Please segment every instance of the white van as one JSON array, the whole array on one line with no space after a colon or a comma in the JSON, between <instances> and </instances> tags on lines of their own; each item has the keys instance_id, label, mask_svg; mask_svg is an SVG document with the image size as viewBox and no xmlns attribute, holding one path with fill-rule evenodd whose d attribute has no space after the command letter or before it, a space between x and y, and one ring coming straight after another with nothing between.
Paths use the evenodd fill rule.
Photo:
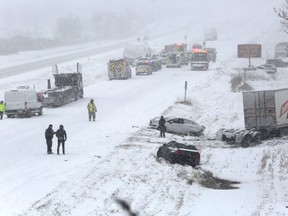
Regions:
<instances>
[{"instance_id":1,"label":"white van","mask_svg":"<svg viewBox=\"0 0 288 216\"><path fill-rule=\"evenodd\" d=\"M37 93L34 89L24 88L20 88L15 90L7 91L4 94L4 98L6 107L5 108L5 113L9 119L10 118L15 116L24 117L30 117L33 115L42 115L42 111L43 111L42 105L37 99Z\"/></svg>"},{"instance_id":2,"label":"white van","mask_svg":"<svg viewBox=\"0 0 288 216\"><path fill-rule=\"evenodd\" d=\"M130 42L126 43L125 48L124 46L123 57L126 59L132 64L132 61L138 58L144 57L151 56L151 49L146 41L133 41L135 42Z\"/></svg>"}]
</instances>

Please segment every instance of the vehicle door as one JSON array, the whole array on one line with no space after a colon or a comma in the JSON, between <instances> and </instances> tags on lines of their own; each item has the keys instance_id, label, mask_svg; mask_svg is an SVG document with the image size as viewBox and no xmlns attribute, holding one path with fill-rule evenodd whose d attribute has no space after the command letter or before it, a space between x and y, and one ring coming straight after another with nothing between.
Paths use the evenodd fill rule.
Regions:
<instances>
[{"instance_id":1,"label":"vehicle door","mask_svg":"<svg viewBox=\"0 0 288 216\"><path fill-rule=\"evenodd\" d=\"M181 118L172 118L174 119L170 119L166 125L167 132L171 132L176 133L183 134L184 122L185 121Z\"/></svg>"},{"instance_id":2,"label":"vehicle door","mask_svg":"<svg viewBox=\"0 0 288 216\"><path fill-rule=\"evenodd\" d=\"M195 122L191 120L187 119L184 119L183 130L186 133L184 134L188 134L190 132L199 132L201 129L199 125Z\"/></svg>"}]
</instances>

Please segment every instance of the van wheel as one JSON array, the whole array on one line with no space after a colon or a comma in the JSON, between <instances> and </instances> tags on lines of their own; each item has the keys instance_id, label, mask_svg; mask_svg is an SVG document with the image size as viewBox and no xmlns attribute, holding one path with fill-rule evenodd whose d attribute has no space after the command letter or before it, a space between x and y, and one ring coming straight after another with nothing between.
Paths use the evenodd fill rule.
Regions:
<instances>
[{"instance_id":1,"label":"van wheel","mask_svg":"<svg viewBox=\"0 0 288 216\"><path fill-rule=\"evenodd\" d=\"M84 94L83 89L80 93L80 98L82 99Z\"/></svg>"},{"instance_id":2,"label":"van wheel","mask_svg":"<svg viewBox=\"0 0 288 216\"><path fill-rule=\"evenodd\" d=\"M26 119L27 118L30 118L31 116L31 111L29 110L27 110L25 114Z\"/></svg>"},{"instance_id":3,"label":"van wheel","mask_svg":"<svg viewBox=\"0 0 288 216\"><path fill-rule=\"evenodd\" d=\"M38 113L38 114L40 117L43 113L43 109L42 106Z\"/></svg>"}]
</instances>

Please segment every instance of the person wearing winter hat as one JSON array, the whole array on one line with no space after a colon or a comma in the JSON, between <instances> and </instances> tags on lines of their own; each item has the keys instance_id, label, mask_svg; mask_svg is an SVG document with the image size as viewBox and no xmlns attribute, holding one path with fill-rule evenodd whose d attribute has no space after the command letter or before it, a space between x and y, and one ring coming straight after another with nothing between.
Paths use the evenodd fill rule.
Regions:
<instances>
[{"instance_id":1,"label":"person wearing winter hat","mask_svg":"<svg viewBox=\"0 0 288 216\"><path fill-rule=\"evenodd\" d=\"M48 127L45 131L45 136L47 147L47 154L53 154L52 149L52 143L53 137L55 133L53 129L52 130L53 125L51 124L50 123Z\"/></svg>"},{"instance_id":2,"label":"person wearing winter hat","mask_svg":"<svg viewBox=\"0 0 288 216\"><path fill-rule=\"evenodd\" d=\"M61 124L59 128L56 132L56 137L58 138L58 142L57 153L59 156L59 150L61 143L62 145L63 156L64 154L65 156L65 142L67 139L67 134L65 130L64 131L64 126L62 125Z\"/></svg>"},{"instance_id":3,"label":"person wearing winter hat","mask_svg":"<svg viewBox=\"0 0 288 216\"><path fill-rule=\"evenodd\" d=\"M87 106L89 118L89 121L91 121L92 117L94 122L96 118L96 114L97 110L95 103L94 105L94 101L95 100L91 99Z\"/></svg>"}]
</instances>

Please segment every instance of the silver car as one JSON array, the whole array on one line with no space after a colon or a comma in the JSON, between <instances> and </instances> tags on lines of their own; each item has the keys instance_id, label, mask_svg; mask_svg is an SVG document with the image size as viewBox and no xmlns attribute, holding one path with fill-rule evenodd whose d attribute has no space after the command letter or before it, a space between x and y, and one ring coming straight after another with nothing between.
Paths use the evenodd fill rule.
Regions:
<instances>
[{"instance_id":1,"label":"silver car","mask_svg":"<svg viewBox=\"0 0 288 216\"><path fill-rule=\"evenodd\" d=\"M179 134L184 135L199 136L203 135L203 132L205 128L203 125L199 125L199 124L189 119L176 117L164 117L166 121L166 125L165 123L166 128L166 132L171 133ZM149 124L151 128L158 129L158 124L160 117L156 117L156 118L151 119Z\"/></svg>"},{"instance_id":2,"label":"silver car","mask_svg":"<svg viewBox=\"0 0 288 216\"><path fill-rule=\"evenodd\" d=\"M270 64L264 64L259 66L258 65L257 70L261 70L267 73L268 74L275 74L277 71L277 69L274 65Z\"/></svg>"}]
</instances>

